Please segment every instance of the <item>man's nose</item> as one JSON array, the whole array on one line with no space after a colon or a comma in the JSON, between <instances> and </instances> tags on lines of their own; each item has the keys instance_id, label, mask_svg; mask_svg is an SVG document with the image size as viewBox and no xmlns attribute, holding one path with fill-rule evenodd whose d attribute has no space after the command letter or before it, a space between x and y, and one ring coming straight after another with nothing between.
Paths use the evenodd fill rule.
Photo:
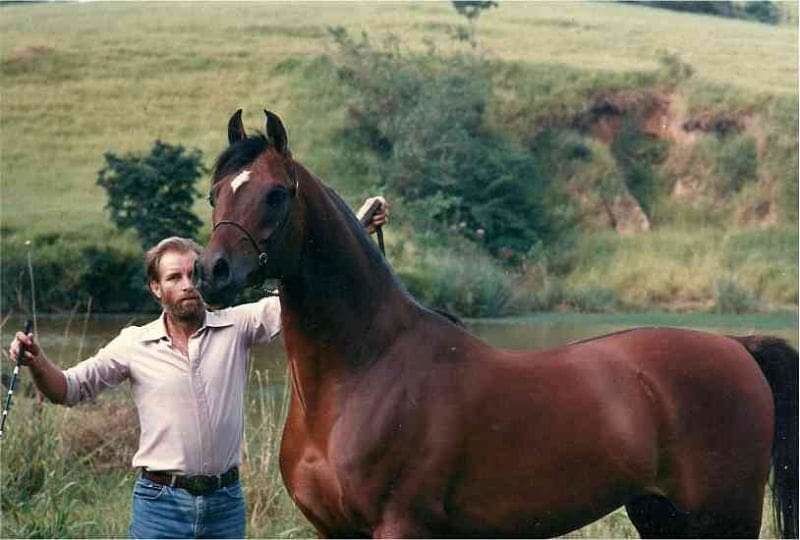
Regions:
<instances>
[{"instance_id":1,"label":"man's nose","mask_svg":"<svg viewBox=\"0 0 800 540\"><path fill-rule=\"evenodd\" d=\"M192 273L188 273L183 276L181 282L181 286L183 290L191 290L195 288L195 284Z\"/></svg>"}]
</instances>

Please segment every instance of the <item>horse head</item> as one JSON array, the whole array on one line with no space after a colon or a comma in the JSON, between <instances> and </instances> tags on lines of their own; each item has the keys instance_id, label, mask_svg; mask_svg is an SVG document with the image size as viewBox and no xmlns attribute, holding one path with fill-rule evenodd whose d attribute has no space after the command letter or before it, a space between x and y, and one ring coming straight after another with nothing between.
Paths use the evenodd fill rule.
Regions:
<instances>
[{"instance_id":1,"label":"horse head","mask_svg":"<svg viewBox=\"0 0 800 540\"><path fill-rule=\"evenodd\" d=\"M292 247L298 244L298 187L294 161L289 150L286 131L280 118L272 112L266 111L266 134L247 135L242 124L241 109L231 116L228 126L229 147L216 160L209 199L213 208L212 217L213 231L206 249L195 265L195 280L206 301L213 305L229 305L241 288L262 282L265 278L282 278L292 267Z\"/></svg>"}]
</instances>

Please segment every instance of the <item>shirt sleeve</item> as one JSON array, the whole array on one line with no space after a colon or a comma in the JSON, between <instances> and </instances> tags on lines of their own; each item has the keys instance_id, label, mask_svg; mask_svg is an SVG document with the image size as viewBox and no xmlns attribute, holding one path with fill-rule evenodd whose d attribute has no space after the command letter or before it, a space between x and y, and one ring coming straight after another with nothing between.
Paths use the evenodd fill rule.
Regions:
<instances>
[{"instance_id":1,"label":"shirt sleeve","mask_svg":"<svg viewBox=\"0 0 800 540\"><path fill-rule=\"evenodd\" d=\"M91 357L64 371L67 384L67 390L64 405L73 406L81 401L94 400L99 393L105 389L115 387L129 377L129 366L124 354L130 338L130 329L126 329L117 337Z\"/></svg>"},{"instance_id":2,"label":"shirt sleeve","mask_svg":"<svg viewBox=\"0 0 800 540\"><path fill-rule=\"evenodd\" d=\"M268 342L275 338L281 331L280 303L278 297L267 297L257 302L238 306L235 309L243 322L244 331L248 339L251 344L262 343Z\"/></svg>"}]
</instances>

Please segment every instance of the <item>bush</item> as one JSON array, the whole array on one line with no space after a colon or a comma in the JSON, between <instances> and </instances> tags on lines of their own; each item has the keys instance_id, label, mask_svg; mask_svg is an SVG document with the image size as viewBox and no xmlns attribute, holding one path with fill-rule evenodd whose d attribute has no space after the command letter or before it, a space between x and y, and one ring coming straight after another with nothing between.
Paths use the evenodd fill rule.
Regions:
<instances>
[{"instance_id":1,"label":"bush","mask_svg":"<svg viewBox=\"0 0 800 540\"><path fill-rule=\"evenodd\" d=\"M202 163L202 153L196 149L188 152L182 147L156 141L149 154L144 156L132 153L119 157L112 153L105 153L106 166L98 172L97 184L106 190L108 197L107 208L111 215L111 219L120 230L133 229L139 238L143 248L147 249L165 237L175 235L194 238L202 222L191 210L194 200L200 195L194 185L206 170Z\"/></svg>"},{"instance_id":2,"label":"bush","mask_svg":"<svg viewBox=\"0 0 800 540\"><path fill-rule=\"evenodd\" d=\"M637 200L646 214L652 218L654 204L659 194L659 187L664 184L655 171L654 166L663 162L667 154L668 144L664 141L648 138L641 131L639 121L633 118L625 118L622 129L611 145L611 150L622 172L626 184L630 192Z\"/></svg>"},{"instance_id":3,"label":"bush","mask_svg":"<svg viewBox=\"0 0 800 540\"><path fill-rule=\"evenodd\" d=\"M622 0L626 3L638 4L644 6L703 14L731 18L750 20L771 24L776 24L780 22L782 17L780 7L774 2L767 0L743 1L718 0L700 1L693 0L687 1L665 0L654 0L638 1Z\"/></svg>"},{"instance_id":4,"label":"bush","mask_svg":"<svg viewBox=\"0 0 800 540\"><path fill-rule=\"evenodd\" d=\"M79 239L67 238L57 235L47 235L35 238L29 247L16 237L5 239L3 249L3 264L0 279L2 290L1 302L4 309L17 309L28 311L31 301L30 281L27 263L27 255L30 248L35 283L36 305L43 311L68 311L78 304L84 304L92 298L92 311L109 312L127 312L153 309L157 307L146 291L143 255L140 250L113 245L90 245Z\"/></svg>"},{"instance_id":5,"label":"bush","mask_svg":"<svg viewBox=\"0 0 800 540\"><path fill-rule=\"evenodd\" d=\"M723 143L719 151L716 171L720 181L719 190L720 194L733 194L737 192L748 182L756 182L758 178L758 158L755 138L749 135L738 135L727 140Z\"/></svg>"},{"instance_id":6,"label":"bush","mask_svg":"<svg viewBox=\"0 0 800 540\"><path fill-rule=\"evenodd\" d=\"M390 39L382 48L374 47L365 35L360 41L352 39L343 28L331 31L339 50L338 78L350 89L349 124L345 134L378 156L380 179L389 192L410 202L435 201L436 214L427 217L484 244L491 253L519 259L538 243L548 243L559 234L558 220L545 202L548 186L539 174L533 154L486 129L484 117L492 95L491 69L488 62L476 55L463 54L445 58L437 55L433 47L425 53L415 54L403 50L396 39Z\"/></svg>"},{"instance_id":7,"label":"bush","mask_svg":"<svg viewBox=\"0 0 800 540\"><path fill-rule=\"evenodd\" d=\"M759 305L757 298L749 291L738 284L736 280L729 278L722 278L717 280L714 285L714 312L739 314L758 311Z\"/></svg>"}]
</instances>

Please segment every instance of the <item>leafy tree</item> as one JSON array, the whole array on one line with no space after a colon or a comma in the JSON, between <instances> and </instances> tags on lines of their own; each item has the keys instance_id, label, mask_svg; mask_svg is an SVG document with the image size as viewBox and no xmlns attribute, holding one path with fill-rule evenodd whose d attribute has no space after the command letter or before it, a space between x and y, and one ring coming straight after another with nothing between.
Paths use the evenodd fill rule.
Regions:
<instances>
[{"instance_id":1,"label":"leafy tree","mask_svg":"<svg viewBox=\"0 0 800 540\"><path fill-rule=\"evenodd\" d=\"M453 5L457 12L471 21L478 18L483 11L493 7L497 7L499 2L492 0L453 0Z\"/></svg>"},{"instance_id":2,"label":"leafy tree","mask_svg":"<svg viewBox=\"0 0 800 540\"><path fill-rule=\"evenodd\" d=\"M452 3L456 11L467 19L468 23L467 27L459 26L456 30L455 38L461 41L468 41L473 48L477 47L476 34L476 26L479 16L486 10L498 6L498 2L494 0L453 0Z\"/></svg>"},{"instance_id":3,"label":"leafy tree","mask_svg":"<svg viewBox=\"0 0 800 540\"><path fill-rule=\"evenodd\" d=\"M121 230L133 229L145 250L165 237L175 235L194 238L202 222L191 210L194 200L200 195L195 186L196 182L206 171L202 163L202 153L197 148L187 152L181 145L175 146L156 140L149 154L145 155L130 153L121 157L109 152L104 154L106 165L98 173L97 184L105 189L108 197L107 208L115 225Z\"/></svg>"}]
</instances>

